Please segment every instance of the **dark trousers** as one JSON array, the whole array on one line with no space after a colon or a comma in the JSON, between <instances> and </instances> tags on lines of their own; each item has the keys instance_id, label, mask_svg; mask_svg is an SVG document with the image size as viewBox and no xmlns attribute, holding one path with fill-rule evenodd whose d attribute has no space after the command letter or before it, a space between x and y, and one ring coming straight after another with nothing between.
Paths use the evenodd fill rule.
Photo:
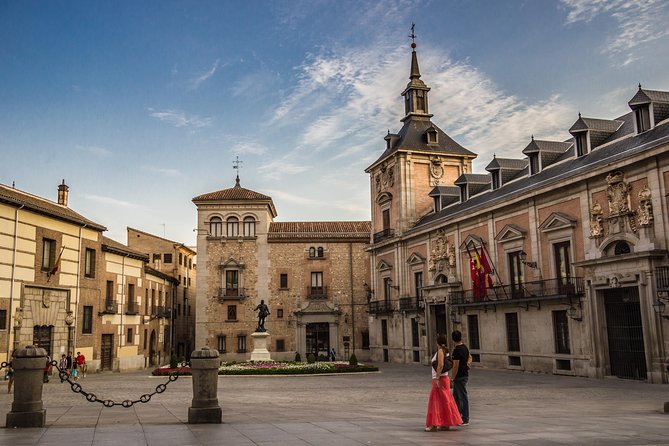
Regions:
<instances>
[{"instance_id":1,"label":"dark trousers","mask_svg":"<svg viewBox=\"0 0 669 446\"><path fill-rule=\"evenodd\" d=\"M459 377L454 379L453 384L453 396L460 413L463 423L469 423L469 406L468 395L466 386L468 381L468 377Z\"/></svg>"}]
</instances>

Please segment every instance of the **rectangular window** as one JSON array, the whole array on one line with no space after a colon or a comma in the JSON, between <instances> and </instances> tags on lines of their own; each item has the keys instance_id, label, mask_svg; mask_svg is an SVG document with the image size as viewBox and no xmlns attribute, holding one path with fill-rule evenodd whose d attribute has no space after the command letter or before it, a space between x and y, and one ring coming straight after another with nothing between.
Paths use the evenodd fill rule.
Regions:
<instances>
[{"instance_id":1,"label":"rectangular window","mask_svg":"<svg viewBox=\"0 0 669 446\"><path fill-rule=\"evenodd\" d=\"M148 289L149 288L145 289L145 293L144 308L144 314L147 315L149 314L149 304L148 293Z\"/></svg>"},{"instance_id":2,"label":"rectangular window","mask_svg":"<svg viewBox=\"0 0 669 446\"><path fill-rule=\"evenodd\" d=\"M189 258L188 263L188 268L191 269L192 269L192 258Z\"/></svg>"},{"instance_id":3,"label":"rectangular window","mask_svg":"<svg viewBox=\"0 0 669 446\"><path fill-rule=\"evenodd\" d=\"M530 174L533 175L539 173L539 156L537 155L530 155L529 160L530 158Z\"/></svg>"},{"instance_id":4,"label":"rectangular window","mask_svg":"<svg viewBox=\"0 0 669 446\"><path fill-rule=\"evenodd\" d=\"M0 312L0 330L6 330L7 328L7 310L5 309L1 309Z\"/></svg>"},{"instance_id":5,"label":"rectangular window","mask_svg":"<svg viewBox=\"0 0 669 446\"><path fill-rule=\"evenodd\" d=\"M512 294L512 298L523 298L522 285L524 281L523 266L520 257L520 251L516 251L508 254L509 270L509 276Z\"/></svg>"},{"instance_id":6,"label":"rectangular window","mask_svg":"<svg viewBox=\"0 0 669 446\"><path fill-rule=\"evenodd\" d=\"M187 310L187 316L190 317L191 315L191 305L188 305Z\"/></svg>"},{"instance_id":7,"label":"rectangular window","mask_svg":"<svg viewBox=\"0 0 669 446\"><path fill-rule=\"evenodd\" d=\"M650 129L649 107L647 106L636 108L635 113L635 121L636 119L638 133L641 133Z\"/></svg>"},{"instance_id":8,"label":"rectangular window","mask_svg":"<svg viewBox=\"0 0 669 446\"><path fill-rule=\"evenodd\" d=\"M388 321L384 319L380 322L382 322L382 345L387 346L388 344Z\"/></svg>"},{"instance_id":9,"label":"rectangular window","mask_svg":"<svg viewBox=\"0 0 669 446\"><path fill-rule=\"evenodd\" d=\"M388 304L390 301L391 289L390 284L391 286L391 279L389 278L384 278L383 281L383 289L384 299Z\"/></svg>"},{"instance_id":10,"label":"rectangular window","mask_svg":"<svg viewBox=\"0 0 669 446\"><path fill-rule=\"evenodd\" d=\"M284 314L284 312L282 308L278 308L280 309L277 309L277 318L283 318Z\"/></svg>"},{"instance_id":11,"label":"rectangular window","mask_svg":"<svg viewBox=\"0 0 669 446\"><path fill-rule=\"evenodd\" d=\"M567 310L552 311L553 321L553 325L555 345L555 353L562 354L570 354L570 348L569 331L567 314Z\"/></svg>"},{"instance_id":12,"label":"rectangular window","mask_svg":"<svg viewBox=\"0 0 669 446\"><path fill-rule=\"evenodd\" d=\"M136 312L136 307L135 303L136 299L135 292L135 285L133 284L128 284L127 310L129 314L130 313Z\"/></svg>"},{"instance_id":13,"label":"rectangular window","mask_svg":"<svg viewBox=\"0 0 669 446\"><path fill-rule=\"evenodd\" d=\"M243 222L244 228L244 236L249 237L255 237L256 235L255 228L256 230L255 219L252 217L246 217Z\"/></svg>"},{"instance_id":14,"label":"rectangular window","mask_svg":"<svg viewBox=\"0 0 669 446\"><path fill-rule=\"evenodd\" d=\"M389 229L390 229L390 209L386 209L382 211L382 220L383 228L381 228L385 231Z\"/></svg>"},{"instance_id":15,"label":"rectangular window","mask_svg":"<svg viewBox=\"0 0 669 446\"><path fill-rule=\"evenodd\" d=\"M151 292L151 314L155 314L156 312L156 302L155 289L152 289Z\"/></svg>"},{"instance_id":16,"label":"rectangular window","mask_svg":"<svg viewBox=\"0 0 669 446\"><path fill-rule=\"evenodd\" d=\"M554 256L556 272L556 276L558 280L558 285L560 286L569 284L571 275L570 256L570 242L562 242L554 244Z\"/></svg>"},{"instance_id":17,"label":"rectangular window","mask_svg":"<svg viewBox=\"0 0 669 446\"><path fill-rule=\"evenodd\" d=\"M230 237L237 237L239 234L239 222L237 218L235 217L231 217L227 219L227 236Z\"/></svg>"},{"instance_id":18,"label":"rectangular window","mask_svg":"<svg viewBox=\"0 0 669 446\"><path fill-rule=\"evenodd\" d=\"M148 334L148 330L146 329L144 329L144 334L143 349L146 350L147 348L148 341L147 338Z\"/></svg>"},{"instance_id":19,"label":"rectangular window","mask_svg":"<svg viewBox=\"0 0 669 446\"><path fill-rule=\"evenodd\" d=\"M230 321L236 321L237 319L237 309L236 305L228 305L227 312L227 320Z\"/></svg>"},{"instance_id":20,"label":"rectangular window","mask_svg":"<svg viewBox=\"0 0 669 446\"><path fill-rule=\"evenodd\" d=\"M282 289L288 288L288 275L286 274L280 274L280 288L284 288Z\"/></svg>"},{"instance_id":21,"label":"rectangular window","mask_svg":"<svg viewBox=\"0 0 669 446\"><path fill-rule=\"evenodd\" d=\"M179 265L183 265L183 254L181 253L179 253L178 258L179 260L178 261Z\"/></svg>"},{"instance_id":22,"label":"rectangular window","mask_svg":"<svg viewBox=\"0 0 669 446\"><path fill-rule=\"evenodd\" d=\"M226 296L239 296L239 272L236 270L227 270L225 273L225 281L226 279L225 285L226 289L225 292Z\"/></svg>"},{"instance_id":23,"label":"rectangular window","mask_svg":"<svg viewBox=\"0 0 669 446\"><path fill-rule=\"evenodd\" d=\"M114 282L112 281L107 281L106 284L106 302L105 300L106 309L109 310L113 308L114 302Z\"/></svg>"},{"instance_id":24,"label":"rectangular window","mask_svg":"<svg viewBox=\"0 0 669 446\"><path fill-rule=\"evenodd\" d=\"M96 265L95 250L87 248L85 251L85 277L91 278L95 277L95 267Z\"/></svg>"},{"instance_id":25,"label":"rectangular window","mask_svg":"<svg viewBox=\"0 0 669 446\"><path fill-rule=\"evenodd\" d=\"M587 132L582 132L578 133L573 137L575 138L576 146L577 156L582 156L587 154Z\"/></svg>"},{"instance_id":26,"label":"rectangular window","mask_svg":"<svg viewBox=\"0 0 669 446\"><path fill-rule=\"evenodd\" d=\"M422 291L423 285L423 273L421 272L415 272L414 274L415 296L419 298L422 298L423 290Z\"/></svg>"},{"instance_id":27,"label":"rectangular window","mask_svg":"<svg viewBox=\"0 0 669 446\"><path fill-rule=\"evenodd\" d=\"M519 329L518 324L518 313L506 313L505 316L506 320L507 342L507 347L508 351L512 351L516 352L520 351Z\"/></svg>"},{"instance_id":28,"label":"rectangular window","mask_svg":"<svg viewBox=\"0 0 669 446\"><path fill-rule=\"evenodd\" d=\"M479 350L480 348L479 325L478 319L478 315L475 314L467 316L468 324L468 335L469 345L470 349Z\"/></svg>"},{"instance_id":29,"label":"rectangular window","mask_svg":"<svg viewBox=\"0 0 669 446\"><path fill-rule=\"evenodd\" d=\"M240 353L245 353L246 351L246 336L244 335L239 335L237 339L238 341L237 351Z\"/></svg>"},{"instance_id":30,"label":"rectangular window","mask_svg":"<svg viewBox=\"0 0 669 446\"><path fill-rule=\"evenodd\" d=\"M418 347L420 346L419 339L419 326L418 322L416 318L411 318L411 329L412 343L412 347Z\"/></svg>"},{"instance_id":31,"label":"rectangular window","mask_svg":"<svg viewBox=\"0 0 669 446\"><path fill-rule=\"evenodd\" d=\"M279 352L284 352L285 350L285 341L282 339L277 339L276 342L276 351Z\"/></svg>"},{"instance_id":32,"label":"rectangular window","mask_svg":"<svg viewBox=\"0 0 669 446\"><path fill-rule=\"evenodd\" d=\"M132 344L133 342L133 329L128 327L127 332L126 344Z\"/></svg>"},{"instance_id":33,"label":"rectangular window","mask_svg":"<svg viewBox=\"0 0 669 446\"><path fill-rule=\"evenodd\" d=\"M179 316L181 316L181 304L177 304L177 311L178 309L177 314Z\"/></svg>"},{"instance_id":34,"label":"rectangular window","mask_svg":"<svg viewBox=\"0 0 669 446\"><path fill-rule=\"evenodd\" d=\"M83 306L83 317L82 330L82 334L92 334L93 330L93 306Z\"/></svg>"},{"instance_id":35,"label":"rectangular window","mask_svg":"<svg viewBox=\"0 0 669 446\"><path fill-rule=\"evenodd\" d=\"M172 262L172 254L170 253L165 253L163 257L165 265L166 264L171 264Z\"/></svg>"},{"instance_id":36,"label":"rectangular window","mask_svg":"<svg viewBox=\"0 0 669 446\"><path fill-rule=\"evenodd\" d=\"M491 179L492 177L492 186L493 190L495 190L499 189L500 185L500 175L499 171L495 171L497 172L492 172Z\"/></svg>"},{"instance_id":37,"label":"rectangular window","mask_svg":"<svg viewBox=\"0 0 669 446\"><path fill-rule=\"evenodd\" d=\"M51 270L55 264L56 248L56 244L55 240L45 238L43 239L42 254L42 262L41 269L47 271Z\"/></svg>"},{"instance_id":38,"label":"rectangular window","mask_svg":"<svg viewBox=\"0 0 669 446\"><path fill-rule=\"evenodd\" d=\"M218 335L217 338L217 349L219 353L225 353L227 349L227 342L226 335Z\"/></svg>"},{"instance_id":39,"label":"rectangular window","mask_svg":"<svg viewBox=\"0 0 669 446\"><path fill-rule=\"evenodd\" d=\"M159 262L161 259L161 254L159 253L154 253L153 256L153 262Z\"/></svg>"},{"instance_id":40,"label":"rectangular window","mask_svg":"<svg viewBox=\"0 0 669 446\"><path fill-rule=\"evenodd\" d=\"M323 272L311 272L311 284L310 295L322 295L324 291L323 284Z\"/></svg>"}]
</instances>

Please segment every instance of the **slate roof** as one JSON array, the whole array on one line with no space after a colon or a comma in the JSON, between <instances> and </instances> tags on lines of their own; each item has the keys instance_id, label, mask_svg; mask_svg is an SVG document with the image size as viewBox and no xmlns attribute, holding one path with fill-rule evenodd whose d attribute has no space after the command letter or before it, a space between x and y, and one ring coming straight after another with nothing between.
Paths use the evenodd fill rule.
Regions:
<instances>
[{"instance_id":1,"label":"slate roof","mask_svg":"<svg viewBox=\"0 0 669 446\"><path fill-rule=\"evenodd\" d=\"M302 240L345 240L356 239L364 241L369 241L371 230L371 221L329 221L327 222L271 222L268 233L268 241L292 241L297 239Z\"/></svg>"},{"instance_id":2,"label":"slate roof","mask_svg":"<svg viewBox=\"0 0 669 446\"><path fill-rule=\"evenodd\" d=\"M491 171L501 169L517 170L521 170L528 166L528 159L518 159L502 158L494 157L492 161L486 166L485 170Z\"/></svg>"},{"instance_id":3,"label":"slate roof","mask_svg":"<svg viewBox=\"0 0 669 446\"><path fill-rule=\"evenodd\" d=\"M491 178L489 174L480 174L467 173L460 175L453 184L459 185L462 184L487 184L491 182Z\"/></svg>"},{"instance_id":4,"label":"slate roof","mask_svg":"<svg viewBox=\"0 0 669 446\"><path fill-rule=\"evenodd\" d=\"M571 132L586 130L592 130L610 133L614 133L620 128L623 123L622 121L580 117L572 126L569 130Z\"/></svg>"},{"instance_id":5,"label":"slate roof","mask_svg":"<svg viewBox=\"0 0 669 446\"><path fill-rule=\"evenodd\" d=\"M460 189L456 186L450 186L440 185L433 188L428 195L429 196L450 195L454 195L459 197L459 193Z\"/></svg>"},{"instance_id":6,"label":"slate roof","mask_svg":"<svg viewBox=\"0 0 669 446\"><path fill-rule=\"evenodd\" d=\"M570 142L550 141L544 140L540 140L532 139L530 143L523 149L522 153L528 155L532 153L542 152L563 153L574 143Z\"/></svg>"},{"instance_id":7,"label":"slate roof","mask_svg":"<svg viewBox=\"0 0 669 446\"><path fill-rule=\"evenodd\" d=\"M641 86L635 95L627 104L631 106L645 104L652 102L669 102L669 91L659 91L643 89L642 90Z\"/></svg>"},{"instance_id":8,"label":"slate roof","mask_svg":"<svg viewBox=\"0 0 669 446\"><path fill-rule=\"evenodd\" d=\"M102 241L102 250L108 252L116 254L123 256L127 256L135 259L140 260L147 262L149 261L149 256L146 254L132 249L125 245L107 237L103 236Z\"/></svg>"},{"instance_id":9,"label":"slate roof","mask_svg":"<svg viewBox=\"0 0 669 446\"><path fill-rule=\"evenodd\" d=\"M584 156L574 158L573 151L573 146L559 158L560 162L534 175L525 177L494 190L474 196L466 201L448 207L437 213L429 214L419 221L409 232L419 230L433 223L474 212L489 206L493 203L512 199L519 196L530 196L539 188L566 181L587 171L602 167L626 158L633 156L669 143L669 122L658 125L643 133L625 138L620 137L634 133L633 124L628 123L632 118L631 112L617 119L624 121L619 129L610 139L615 135L617 140L601 146ZM623 133L622 129L627 129L627 133Z\"/></svg>"},{"instance_id":10,"label":"slate roof","mask_svg":"<svg viewBox=\"0 0 669 446\"><path fill-rule=\"evenodd\" d=\"M102 232L108 229L104 226L94 222L84 217L66 206L63 206L57 203L2 184L0 184L0 201L17 207L24 206L24 209L28 210L63 221L90 228Z\"/></svg>"}]
</instances>

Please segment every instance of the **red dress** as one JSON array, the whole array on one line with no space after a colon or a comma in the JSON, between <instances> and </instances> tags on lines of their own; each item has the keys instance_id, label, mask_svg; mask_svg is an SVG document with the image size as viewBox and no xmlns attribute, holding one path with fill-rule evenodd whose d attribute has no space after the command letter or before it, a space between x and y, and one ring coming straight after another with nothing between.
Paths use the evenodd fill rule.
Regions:
<instances>
[{"instance_id":1,"label":"red dress","mask_svg":"<svg viewBox=\"0 0 669 446\"><path fill-rule=\"evenodd\" d=\"M456 404L451 392L450 385L450 380L447 374L444 374L439 377L440 387L436 387L436 379L432 379L432 387L429 398L427 415L425 425L426 427L439 426L437 427L456 426L460 426L463 422Z\"/></svg>"}]
</instances>

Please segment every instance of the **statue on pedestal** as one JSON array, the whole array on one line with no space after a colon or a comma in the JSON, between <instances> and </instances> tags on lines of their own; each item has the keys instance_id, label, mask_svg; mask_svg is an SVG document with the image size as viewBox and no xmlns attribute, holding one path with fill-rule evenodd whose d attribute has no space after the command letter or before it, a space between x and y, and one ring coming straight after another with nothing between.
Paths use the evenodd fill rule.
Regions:
<instances>
[{"instance_id":1,"label":"statue on pedestal","mask_svg":"<svg viewBox=\"0 0 669 446\"><path fill-rule=\"evenodd\" d=\"M266 332L264 324L266 318L270 313L268 306L264 302L262 299L260 303L255 309L254 307L254 312L258 310L258 325L255 332Z\"/></svg>"}]
</instances>

